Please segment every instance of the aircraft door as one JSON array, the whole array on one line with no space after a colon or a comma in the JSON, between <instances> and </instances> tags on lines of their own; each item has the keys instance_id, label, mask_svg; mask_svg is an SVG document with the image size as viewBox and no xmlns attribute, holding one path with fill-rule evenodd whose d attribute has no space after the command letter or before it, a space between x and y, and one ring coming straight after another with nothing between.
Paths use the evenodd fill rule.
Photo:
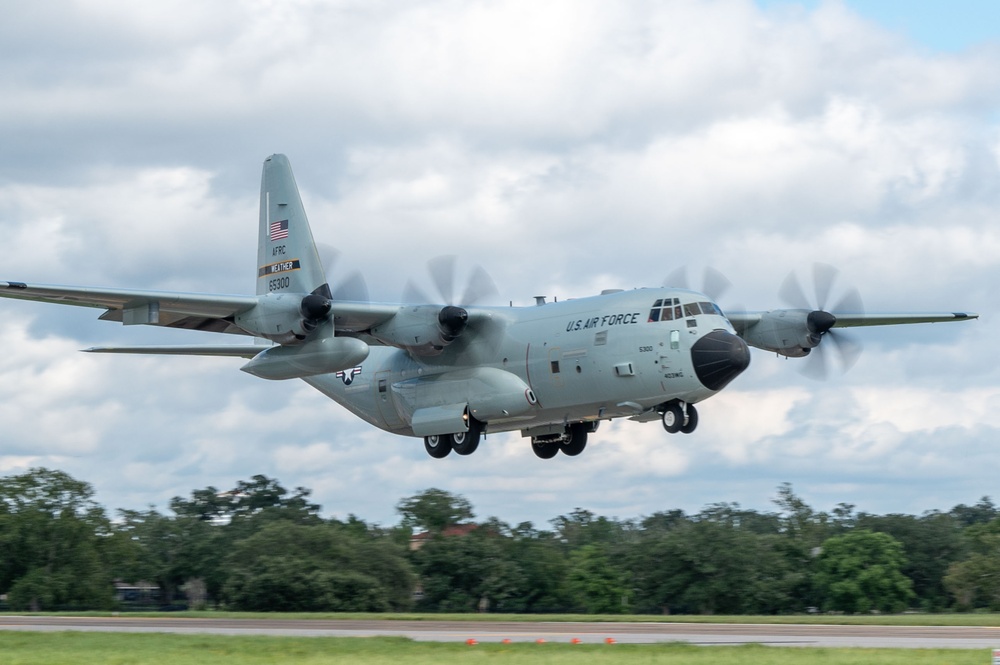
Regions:
<instances>
[{"instance_id":1,"label":"aircraft door","mask_svg":"<svg viewBox=\"0 0 1000 665\"><path fill-rule=\"evenodd\" d=\"M391 371L381 371L376 373L374 382L373 382L375 393L374 400L380 416L385 423L392 429L397 429L407 425L400 416L396 408L392 394L391 379Z\"/></svg>"},{"instance_id":2,"label":"aircraft door","mask_svg":"<svg viewBox=\"0 0 1000 665\"><path fill-rule=\"evenodd\" d=\"M549 369L549 381L551 385L558 388L562 386L562 379L561 374L562 370L561 363L561 349L557 347L549 350L548 356L549 360L548 371Z\"/></svg>"},{"instance_id":3,"label":"aircraft door","mask_svg":"<svg viewBox=\"0 0 1000 665\"><path fill-rule=\"evenodd\" d=\"M667 339L661 343L659 360L662 374L666 378L674 378L681 369L680 362L682 358L680 346L681 344L681 337L680 330L675 329L669 331Z\"/></svg>"}]
</instances>

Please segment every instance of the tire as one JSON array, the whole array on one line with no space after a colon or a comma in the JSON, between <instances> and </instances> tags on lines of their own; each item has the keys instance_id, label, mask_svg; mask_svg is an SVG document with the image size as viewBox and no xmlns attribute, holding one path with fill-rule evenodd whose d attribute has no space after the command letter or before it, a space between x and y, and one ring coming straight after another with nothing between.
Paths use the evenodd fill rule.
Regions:
<instances>
[{"instance_id":1,"label":"tire","mask_svg":"<svg viewBox=\"0 0 1000 665\"><path fill-rule=\"evenodd\" d=\"M433 458L438 459L442 459L450 454L452 450L452 440L450 435L432 435L424 437L425 451Z\"/></svg>"},{"instance_id":2,"label":"tire","mask_svg":"<svg viewBox=\"0 0 1000 665\"><path fill-rule=\"evenodd\" d=\"M685 417L679 403L675 401L667 404L662 416L662 421L664 429L671 434L679 432L683 426L685 421Z\"/></svg>"},{"instance_id":3,"label":"tire","mask_svg":"<svg viewBox=\"0 0 1000 665\"><path fill-rule=\"evenodd\" d=\"M694 432L697 427L699 419L698 412L693 404L687 404L687 417L684 425L680 428L680 432L687 434Z\"/></svg>"},{"instance_id":4,"label":"tire","mask_svg":"<svg viewBox=\"0 0 1000 665\"><path fill-rule=\"evenodd\" d=\"M568 439L559 445L562 453L568 456L576 456L582 453L586 446L588 435L588 425L584 423L574 423L568 427Z\"/></svg>"},{"instance_id":5,"label":"tire","mask_svg":"<svg viewBox=\"0 0 1000 665\"><path fill-rule=\"evenodd\" d=\"M469 425L469 431L451 434L452 446L455 453L463 456L472 454L478 448L481 438L482 429L480 424L474 420L470 420Z\"/></svg>"},{"instance_id":6,"label":"tire","mask_svg":"<svg viewBox=\"0 0 1000 665\"><path fill-rule=\"evenodd\" d=\"M560 450L560 445L557 440L545 441L539 441L532 437L532 449L535 455L542 459L552 459Z\"/></svg>"}]
</instances>

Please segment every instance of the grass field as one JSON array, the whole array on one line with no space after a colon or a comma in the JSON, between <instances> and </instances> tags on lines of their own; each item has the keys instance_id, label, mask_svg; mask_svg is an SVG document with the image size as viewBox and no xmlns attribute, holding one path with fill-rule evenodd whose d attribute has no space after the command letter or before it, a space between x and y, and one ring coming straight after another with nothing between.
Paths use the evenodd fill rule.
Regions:
<instances>
[{"instance_id":1,"label":"grass field","mask_svg":"<svg viewBox=\"0 0 1000 665\"><path fill-rule=\"evenodd\" d=\"M1000 627L1000 614L975 613L971 614L835 615L728 616L720 615L594 615L484 614L381 613L258 613L211 611L191 612L136 612L122 613L123 616L146 617L207 618L231 619L360 620L454 621L571 622L631 622L765 624L852 625L928 626L951 626ZM112 616L107 612L79 612L75 613L44 613L48 615L91 616ZM25 615L30 613L8 613Z\"/></svg>"},{"instance_id":2,"label":"grass field","mask_svg":"<svg viewBox=\"0 0 1000 665\"><path fill-rule=\"evenodd\" d=\"M371 665L437 665L491 663L546 664L663 664L717 665L724 662L745 665L797 665L801 663L824 665L868 664L873 665L982 665L991 661L988 650L954 650L826 649L758 646L702 647L679 644L648 645L494 644L475 645L414 642L404 638L295 638L149 634L0 632L0 662L4 665L152 665L314 665L336 663Z\"/></svg>"}]
</instances>

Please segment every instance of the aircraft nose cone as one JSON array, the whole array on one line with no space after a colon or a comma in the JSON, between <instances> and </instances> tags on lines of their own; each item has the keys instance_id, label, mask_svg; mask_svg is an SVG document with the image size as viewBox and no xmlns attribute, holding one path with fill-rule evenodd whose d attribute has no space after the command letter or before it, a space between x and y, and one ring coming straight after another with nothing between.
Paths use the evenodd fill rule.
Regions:
<instances>
[{"instance_id":1,"label":"aircraft nose cone","mask_svg":"<svg viewBox=\"0 0 1000 665\"><path fill-rule=\"evenodd\" d=\"M706 388L715 391L722 389L749 366L750 356L748 346L740 337L725 331L718 330L709 333L698 340L692 347L691 352L693 364L697 377Z\"/></svg>"}]
</instances>

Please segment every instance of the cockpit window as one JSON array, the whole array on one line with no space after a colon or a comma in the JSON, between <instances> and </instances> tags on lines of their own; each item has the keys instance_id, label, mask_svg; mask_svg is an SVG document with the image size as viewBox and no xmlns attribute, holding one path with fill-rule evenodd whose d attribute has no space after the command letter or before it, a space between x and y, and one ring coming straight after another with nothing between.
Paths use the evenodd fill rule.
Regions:
<instances>
[{"instance_id":1,"label":"cockpit window","mask_svg":"<svg viewBox=\"0 0 1000 665\"><path fill-rule=\"evenodd\" d=\"M701 302L698 303L702 313L712 315L718 315L722 316L722 313L720 309L715 303L709 302Z\"/></svg>"},{"instance_id":2,"label":"cockpit window","mask_svg":"<svg viewBox=\"0 0 1000 665\"><path fill-rule=\"evenodd\" d=\"M689 317L696 316L701 313L699 305L696 303L689 303L684 305L684 312L685 316Z\"/></svg>"},{"instance_id":3,"label":"cockpit window","mask_svg":"<svg viewBox=\"0 0 1000 665\"><path fill-rule=\"evenodd\" d=\"M682 317L678 299L674 298L668 298L664 299L659 299L654 302L648 320L649 322L666 321L670 321L676 318L678 319Z\"/></svg>"}]
</instances>

